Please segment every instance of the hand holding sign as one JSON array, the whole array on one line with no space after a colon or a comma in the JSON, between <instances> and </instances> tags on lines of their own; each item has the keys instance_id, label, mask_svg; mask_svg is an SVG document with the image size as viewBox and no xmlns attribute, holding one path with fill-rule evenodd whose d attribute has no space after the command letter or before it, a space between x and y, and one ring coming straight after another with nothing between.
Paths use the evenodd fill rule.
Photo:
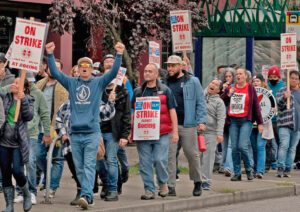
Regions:
<instances>
[{"instance_id":1,"label":"hand holding sign","mask_svg":"<svg viewBox=\"0 0 300 212\"><path fill-rule=\"evenodd\" d=\"M51 43L47 43L45 47L46 49L47 54L53 54L55 47L55 46L54 42L49 42Z\"/></svg>"},{"instance_id":2,"label":"hand holding sign","mask_svg":"<svg viewBox=\"0 0 300 212\"><path fill-rule=\"evenodd\" d=\"M291 94L290 90L287 90L284 94L284 98L285 100L289 98L290 98L290 94Z\"/></svg>"}]
</instances>

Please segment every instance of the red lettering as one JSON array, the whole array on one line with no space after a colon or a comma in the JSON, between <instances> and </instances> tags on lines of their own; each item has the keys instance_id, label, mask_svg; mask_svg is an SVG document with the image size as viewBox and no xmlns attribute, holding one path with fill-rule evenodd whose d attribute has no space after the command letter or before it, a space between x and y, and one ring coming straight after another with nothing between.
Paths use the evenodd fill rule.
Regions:
<instances>
[{"instance_id":1,"label":"red lettering","mask_svg":"<svg viewBox=\"0 0 300 212\"><path fill-rule=\"evenodd\" d=\"M35 36L36 28L37 27L32 27L26 26L25 29L25 34L29 34L30 35Z\"/></svg>"},{"instance_id":2,"label":"red lettering","mask_svg":"<svg viewBox=\"0 0 300 212\"><path fill-rule=\"evenodd\" d=\"M180 22L184 22L184 17L182 16L177 16L177 22L179 23Z\"/></svg>"},{"instance_id":3,"label":"red lettering","mask_svg":"<svg viewBox=\"0 0 300 212\"><path fill-rule=\"evenodd\" d=\"M15 41L16 44L19 44L20 40L19 42L19 36L16 36Z\"/></svg>"}]
</instances>

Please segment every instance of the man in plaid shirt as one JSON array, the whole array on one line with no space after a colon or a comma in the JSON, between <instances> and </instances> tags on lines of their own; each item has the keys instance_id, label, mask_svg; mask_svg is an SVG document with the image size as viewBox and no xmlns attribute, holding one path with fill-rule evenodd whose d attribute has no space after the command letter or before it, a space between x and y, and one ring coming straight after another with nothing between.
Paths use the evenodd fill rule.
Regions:
<instances>
[{"instance_id":1,"label":"man in plaid shirt","mask_svg":"<svg viewBox=\"0 0 300 212\"><path fill-rule=\"evenodd\" d=\"M78 200L80 197L81 190L81 186L76 174L74 163L72 158L72 154L69 135L70 131L70 100L68 99L59 109L56 115L56 123L55 128L57 132L57 133L61 138L63 142L63 149L62 151L63 155L66 159L70 170L77 185L77 194L75 198L70 204L73 205L78 205ZM115 100L115 94L116 93L112 92L109 97L109 101L105 104L102 100L101 102L100 109L100 119L101 121L105 121L109 120L113 118L115 114L115 106L114 108Z\"/></svg>"},{"instance_id":2,"label":"man in plaid shirt","mask_svg":"<svg viewBox=\"0 0 300 212\"><path fill-rule=\"evenodd\" d=\"M300 73L297 71L290 71L290 91L287 91L286 87L282 88L278 91L276 95L276 99L278 106L278 121L279 135L280 143L279 141L278 162L278 170L277 177L290 177L290 173L292 169L293 163L295 157L296 149L300 136L300 96L299 81ZM290 109L287 109L287 99L290 98Z\"/></svg>"}]
</instances>

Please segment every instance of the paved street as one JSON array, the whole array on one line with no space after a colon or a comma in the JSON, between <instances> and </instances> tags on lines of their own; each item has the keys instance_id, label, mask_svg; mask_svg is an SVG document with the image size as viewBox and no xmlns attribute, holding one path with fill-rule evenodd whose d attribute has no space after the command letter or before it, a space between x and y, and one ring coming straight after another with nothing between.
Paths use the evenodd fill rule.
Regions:
<instances>
[{"instance_id":1,"label":"paved street","mask_svg":"<svg viewBox=\"0 0 300 212\"><path fill-rule=\"evenodd\" d=\"M140 200L140 195L144 193L142 181L140 175L136 174L131 175L128 182L123 187L123 194L119 197L119 201L115 202L106 202L100 199L99 194L95 198L95 204L91 211L97 211L115 209L119 212L119 208L150 204L174 203L185 200L195 200L212 197L219 195L231 194L235 192L244 191L248 191L260 189L267 189L288 186L292 187L295 183L300 184L300 171L292 171L292 178L279 178L275 177L276 171L271 171L270 173L266 174L263 180L254 179L252 182L246 181L246 175L243 175L243 182L231 182L229 178L223 176L218 174L214 175L212 189L211 191L203 191L202 197L192 197L193 184L189 179L188 174L180 175L180 180L177 184L176 190L177 192L177 197L168 197L164 199L157 196L155 200L151 201L144 201ZM34 212L59 212L80 211L78 208L70 206L69 203L75 196L76 192L76 188L74 180L72 179L66 163L60 187L57 191L52 205L36 204L31 211ZM137 163L138 159L136 151L136 147L127 147L130 164L133 165ZM4 204L3 193L0 196L0 211L4 209L5 202ZM181 154L180 166L187 167L186 161L183 156L183 154ZM243 203L234 211L241 211L246 212L242 206L249 203ZM38 192L38 202L40 203L43 199L43 192ZM15 211L22 211L22 205L18 203L15 207ZM150 207L143 211L157 211ZM292 210L293 205L289 203L289 206ZM210 208L205 211L214 211ZM255 208L251 211L258 211ZM270 200L264 200L265 203ZM231 208L236 206L227 206ZM286 210L277 210L281 212ZM264 207L268 207L267 203ZM292 197L297 199L299 197Z\"/></svg>"}]
</instances>

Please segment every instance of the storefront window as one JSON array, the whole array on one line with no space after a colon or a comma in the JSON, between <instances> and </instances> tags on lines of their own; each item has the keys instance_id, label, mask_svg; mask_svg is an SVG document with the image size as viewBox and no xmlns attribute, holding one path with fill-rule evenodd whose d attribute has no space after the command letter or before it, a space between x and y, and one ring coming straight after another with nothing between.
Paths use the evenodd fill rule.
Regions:
<instances>
[{"instance_id":1,"label":"storefront window","mask_svg":"<svg viewBox=\"0 0 300 212\"><path fill-rule=\"evenodd\" d=\"M227 65L236 64L245 67L246 61L246 38L218 38L212 37L210 38L203 38L202 61L202 88L206 88L210 81L217 77L217 67L221 65Z\"/></svg>"}]
</instances>

